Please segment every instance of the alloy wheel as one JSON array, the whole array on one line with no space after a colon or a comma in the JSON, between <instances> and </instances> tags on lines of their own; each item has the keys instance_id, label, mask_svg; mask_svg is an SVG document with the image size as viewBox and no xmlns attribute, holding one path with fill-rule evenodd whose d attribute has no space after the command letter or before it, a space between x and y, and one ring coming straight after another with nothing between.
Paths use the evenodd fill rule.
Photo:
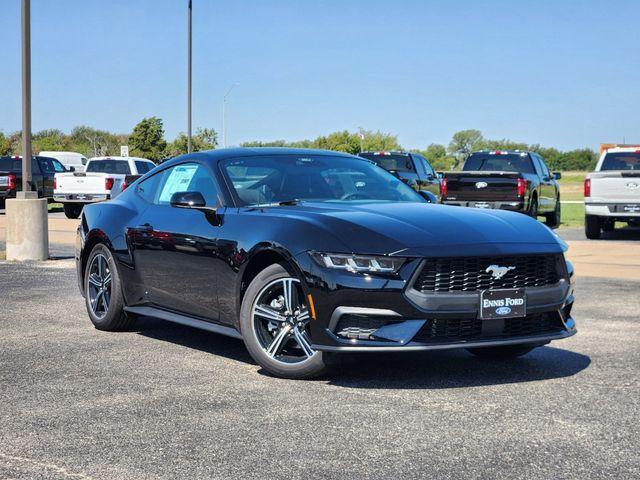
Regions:
<instances>
[{"instance_id":1,"label":"alloy wheel","mask_svg":"<svg viewBox=\"0 0 640 480\"><path fill-rule=\"evenodd\" d=\"M252 323L255 336L260 346L269 357L277 361L289 364L305 362L314 356L316 352L311 346L309 335L309 323L311 318L299 280L295 278L287 277L272 281L264 287L257 296L252 309Z\"/></svg>"},{"instance_id":2,"label":"alloy wheel","mask_svg":"<svg viewBox=\"0 0 640 480\"><path fill-rule=\"evenodd\" d=\"M89 300L90 307L94 315L99 319L104 318L108 312L111 296L112 276L108 261L104 254L99 253L93 258L88 272L87 293Z\"/></svg>"}]
</instances>

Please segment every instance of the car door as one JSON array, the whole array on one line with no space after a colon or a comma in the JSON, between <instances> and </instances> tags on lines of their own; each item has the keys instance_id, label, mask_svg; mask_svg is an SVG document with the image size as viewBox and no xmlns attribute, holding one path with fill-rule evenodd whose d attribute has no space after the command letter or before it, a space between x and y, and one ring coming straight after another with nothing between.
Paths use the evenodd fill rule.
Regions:
<instances>
[{"instance_id":1,"label":"car door","mask_svg":"<svg viewBox=\"0 0 640 480\"><path fill-rule=\"evenodd\" d=\"M40 196L47 198L52 198L53 194L53 181L55 173L55 168L53 164L52 159L47 157L36 157L40 170L42 176L41 185L42 192Z\"/></svg>"},{"instance_id":2,"label":"car door","mask_svg":"<svg viewBox=\"0 0 640 480\"><path fill-rule=\"evenodd\" d=\"M555 181L551 174L542 157L536 154L534 154L541 171L541 183L539 204L540 210L546 212L553 211L555 207L556 192Z\"/></svg>"},{"instance_id":3,"label":"car door","mask_svg":"<svg viewBox=\"0 0 640 480\"><path fill-rule=\"evenodd\" d=\"M440 199L440 181L435 171L426 158L420 157L421 162L423 163L423 167L426 173L426 177L425 180L426 186L425 188L436 196L436 198Z\"/></svg>"},{"instance_id":4,"label":"car door","mask_svg":"<svg viewBox=\"0 0 640 480\"><path fill-rule=\"evenodd\" d=\"M217 240L221 223L217 220L223 216L207 211L185 208L172 207L169 203L174 192L197 191L202 194L208 207L215 208L219 206L218 189L209 167L198 162L189 161L164 169L139 184L135 193L145 198L149 204L130 233L135 267L144 286L144 301L159 307L214 321L219 317L216 270L218 266Z\"/></svg>"}]
</instances>

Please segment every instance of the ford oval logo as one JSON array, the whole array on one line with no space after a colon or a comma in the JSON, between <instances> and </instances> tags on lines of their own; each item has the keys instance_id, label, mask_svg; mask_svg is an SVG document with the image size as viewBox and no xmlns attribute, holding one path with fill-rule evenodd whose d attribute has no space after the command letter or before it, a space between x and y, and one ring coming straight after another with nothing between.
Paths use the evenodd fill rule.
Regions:
<instances>
[{"instance_id":1,"label":"ford oval logo","mask_svg":"<svg viewBox=\"0 0 640 480\"><path fill-rule=\"evenodd\" d=\"M496 309L496 314L501 315L506 315L510 313L511 313L511 309L512 308L504 306L506 307L500 307Z\"/></svg>"},{"instance_id":2,"label":"ford oval logo","mask_svg":"<svg viewBox=\"0 0 640 480\"><path fill-rule=\"evenodd\" d=\"M480 189L485 188L488 186L487 182L478 182L476 183L475 184L476 188Z\"/></svg>"},{"instance_id":3,"label":"ford oval logo","mask_svg":"<svg viewBox=\"0 0 640 480\"><path fill-rule=\"evenodd\" d=\"M626 187L630 189L637 189L640 185L638 183L632 182L630 182L626 184Z\"/></svg>"}]
</instances>

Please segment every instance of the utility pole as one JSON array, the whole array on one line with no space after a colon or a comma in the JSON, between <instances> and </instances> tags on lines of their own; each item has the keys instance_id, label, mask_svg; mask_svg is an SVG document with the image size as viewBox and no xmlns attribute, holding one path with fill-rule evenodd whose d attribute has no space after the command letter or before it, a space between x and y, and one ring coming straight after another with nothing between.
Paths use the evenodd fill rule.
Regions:
<instances>
[{"instance_id":1,"label":"utility pole","mask_svg":"<svg viewBox=\"0 0 640 480\"><path fill-rule=\"evenodd\" d=\"M22 190L16 193L16 199L6 199L6 259L17 261L47 260L49 255L48 246L48 210L46 198L38 198L38 191L33 189L32 174L31 127L31 66L30 43L30 0L21 0L22 83Z\"/></svg>"},{"instance_id":2,"label":"utility pole","mask_svg":"<svg viewBox=\"0 0 640 480\"><path fill-rule=\"evenodd\" d=\"M192 153L192 0L188 0L188 94L187 92L188 100L188 114L187 137L187 147L188 153Z\"/></svg>"},{"instance_id":3,"label":"utility pole","mask_svg":"<svg viewBox=\"0 0 640 480\"><path fill-rule=\"evenodd\" d=\"M223 143L223 147L227 148L227 137L226 132L227 134L226 123L226 107L227 99L231 92L238 83L233 83L223 97L222 116Z\"/></svg>"},{"instance_id":4,"label":"utility pole","mask_svg":"<svg viewBox=\"0 0 640 480\"><path fill-rule=\"evenodd\" d=\"M22 192L32 192L32 168L31 164L32 160L31 139L31 60L30 37L30 0L22 0L21 10L22 30L22 136Z\"/></svg>"}]
</instances>

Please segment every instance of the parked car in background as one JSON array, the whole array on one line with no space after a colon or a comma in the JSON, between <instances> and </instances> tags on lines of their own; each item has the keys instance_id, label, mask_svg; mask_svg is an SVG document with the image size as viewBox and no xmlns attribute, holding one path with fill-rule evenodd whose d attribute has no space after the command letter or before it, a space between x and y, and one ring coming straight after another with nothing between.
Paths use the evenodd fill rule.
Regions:
<instances>
[{"instance_id":1,"label":"parked car in background","mask_svg":"<svg viewBox=\"0 0 640 480\"><path fill-rule=\"evenodd\" d=\"M600 237L602 231L614 231L616 221L632 224L640 224L640 145L636 146L612 147L603 151L594 171L586 177L584 187L585 209L585 235L590 239L596 239Z\"/></svg>"},{"instance_id":2,"label":"parked car in background","mask_svg":"<svg viewBox=\"0 0 640 480\"><path fill-rule=\"evenodd\" d=\"M521 212L536 218L540 215L544 215L549 226L559 226L561 217L560 189L557 181L562 175L558 172L551 173L543 158L537 152L513 151L482 151L472 153L465 162L461 172L445 172L441 184L441 197L444 204L470 207L502 209Z\"/></svg>"},{"instance_id":3,"label":"parked car in background","mask_svg":"<svg viewBox=\"0 0 640 480\"><path fill-rule=\"evenodd\" d=\"M134 157L96 157L88 160L85 172L58 173L55 178L54 197L55 201L63 204L65 215L69 218L78 218L85 204L108 200L114 198L140 176L146 173L155 167L154 163L147 159Z\"/></svg>"},{"instance_id":4,"label":"parked car in background","mask_svg":"<svg viewBox=\"0 0 640 480\"><path fill-rule=\"evenodd\" d=\"M420 154L409 152L392 152L381 151L377 152L361 152L358 156L368 159L391 173L420 193L430 202L435 203L439 202L440 192L440 181L436 173L427 159Z\"/></svg>"},{"instance_id":5,"label":"parked car in background","mask_svg":"<svg viewBox=\"0 0 640 480\"><path fill-rule=\"evenodd\" d=\"M52 158L38 156L34 156L31 163L32 173L33 190L38 192L38 198L46 198L51 202L53 199L53 194L54 178L56 173L62 173L67 171L63 165L57 160ZM4 210L6 198L16 198L16 192L22 191L22 156L4 156L0 158L0 208Z\"/></svg>"},{"instance_id":6,"label":"parked car in background","mask_svg":"<svg viewBox=\"0 0 640 480\"><path fill-rule=\"evenodd\" d=\"M38 154L45 157L54 158L64 165L66 169L71 171L82 172L85 170L85 166L87 162L87 158L83 155L79 153L75 152L49 151L43 151Z\"/></svg>"}]
</instances>

